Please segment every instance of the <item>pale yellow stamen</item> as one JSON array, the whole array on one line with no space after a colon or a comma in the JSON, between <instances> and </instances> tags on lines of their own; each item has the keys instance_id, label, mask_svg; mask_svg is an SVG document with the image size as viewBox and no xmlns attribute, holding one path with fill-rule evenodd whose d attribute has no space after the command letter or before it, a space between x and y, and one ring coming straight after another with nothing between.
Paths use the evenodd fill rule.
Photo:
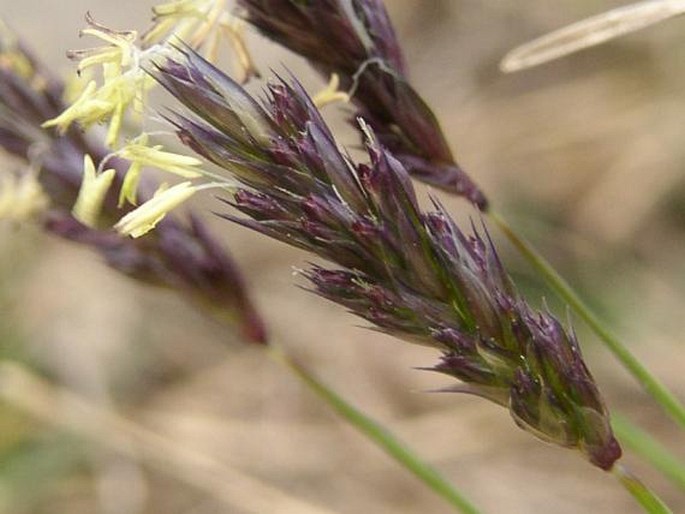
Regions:
<instances>
[{"instance_id":1,"label":"pale yellow stamen","mask_svg":"<svg viewBox=\"0 0 685 514\"><path fill-rule=\"evenodd\" d=\"M17 222L22 222L34 218L48 207L49 200L38 180L35 173L29 171L18 176L7 173L0 176L0 218Z\"/></svg>"},{"instance_id":2,"label":"pale yellow stamen","mask_svg":"<svg viewBox=\"0 0 685 514\"><path fill-rule=\"evenodd\" d=\"M132 162L126 174L121 188L118 202L118 206L121 207L127 202L133 205L137 205L137 191L140 179L142 168L142 164L138 162Z\"/></svg>"},{"instance_id":3,"label":"pale yellow stamen","mask_svg":"<svg viewBox=\"0 0 685 514\"><path fill-rule=\"evenodd\" d=\"M60 132L64 133L70 125L77 122L86 128L96 123L109 121L109 125L106 142L109 147L115 146L119 138L124 116L129 106L135 100L143 86L145 77L141 71L122 75L108 81L99 90L95 81L90 81L83 90L78 98L64 111L58 116L43 123L42 128L57 127Z\"/></svg>"},{"instance_id":4,"label":"pale yellow stamen","mask_svg":"<svg viewBox=\"0 0 685 514\"><path fill-rule=\"evenodd\" d=\"M104 118L111 112L112 107L110 103L96 98L95 93L97 89L97 85L94 81L90 81L83 90L81 94L68 108L55 118L48 120L41 125L43 128L56 127L61 133L65 132L72 123L78 121L87 126Z\"/></svg>"},{"instance_id":5,"label":"pale yellow stamen","mask_svg":"<svg viewBox=\"0 0 685 514\"><path fill-rule=\"evenodd\" d=\"M111 64L115 66L118 71L130 66L138 51L135 42L137 38L137 31L124 31L114 30L98 23L89 15L85 18L89 27L81 30L80 35L91 35L109 44L104 46L80 50L70 51L67 56L79 62L78 71L97 65Z\"/></svg>"},{"instance_id":6,"label":"pale yellow stamen","mask_svg":"<svg viewBox=\"0 0 685 514\"><path fill-rule=\"evenodd\" d=\"M143 134L116 153L121 157L144 166L151 166L187 178L192 178L201 176L201 171L197 168L202 165L202 161L196 158L162 150L163 145L148 146L148 136Z\"/></svg>"},{"instance_id":7,"label":"pale yellow stamen","mask_svg":"<svg viewBox=\"0 0 685 514\"><path fill-rule=\"evenodd\" d=\"M96 37L105 42L105 46L69 52L70 57L79 61L79 72L89 74L94 66L102 67L102 82L100 86L95 80L79 81L72 81L68 91L68 107L58 116L43 123L42 127L56 127L62 134L74 123L78 123L87 128L96 123L108 123L106 145L111 148L117 146L126 114L132 105L140 111L142 98L150 82L147 76L140 66L140 62L144 55L136 46L137 33L133 31L120 31L111 29L95 22L92 17L87 16L88 28L81 31L81 35L88 35Z\"/></svg>"},{"instance_id":8,"label":"pale yellow stamen","mask_svg":"<svg viewBox=\"0 0 685 514\"><path fill-rule=\"evenodd\" d=\"M210 6L206 13L202 22L193 36L190 41L190 45L194 47L199 47L205 42L212 32L216 30L218 22L225 9L226 0L215 0Z\"/></svg>"},{"instance_id":9,"label":"pale yellow stamen","mask_svg":"<svg viewBox=\"0 0 685 514\"><path fill-rule=\"evenodd\" d=\"M70 104L75 103L83 93L88 84L93 81L94 77L93 69L89 69L79 74L71 74L66 78L63 96L65 103Z\"/></svg>"},{"instance_id":10,"label":"pale yellow stamen","mask_svg":"<svg viewBox=\"0 0 685 514\"><path fill-rule=\"evenodd\" d=\"M116 173L114 169L109 169L99 174L97 173L92 159L89 155L84 155L84 166L82 184L75 204L72 210L73 216L84 224L90 227L95 227L99 218L105 198L111 186Z\"/></svg>"},{"instance_id":11,"label":"pale yellow stamen","mask_svg":"<svg viewBox=\"0 0 685 514\"><path fill-rule=\"evenodd\" d=\"M19 51L14 49L3 51L0 55L0 67L6 69L10 70L20 76L21 78L29 80L34 76L35 71L32 64L26 55Z\"/></svg>"},{"instance_id":12,"label":"pale yellow stamen","mask_svg":"<svg viewBox=\"0 0 685 514\"><path fill-rule=\"evenodd\" d=\"M169 212L184 202L196 192L197 188L187 181L175 185L167 190L165 186L160 187L152 198L126 215L115 225L115 229L122 235L128 235L134 238L138 238L153 229L166 215Z\"/></svg>"},{"instance_id":13,"label":"pale yellow stamen","mask_svg":"<svg viewBox=\"0 0 685 514\"><path fill-rule=\"evenodd\" d=\"M320 108L331 103L338 102L350 102L350 97L348 93L339 90L339 76L335 73L333 73L327 86L318 93L313 96L312 100L317 107Z\"/></svg>"},{"instance_id":14,"label":"pale yellow stamen","mask_svg":"<svg viewBox=\"0 0 685 514\"><path fill-rule=\"evenodd\" d=\"M172 0L172 1L162 4L157 5L152 8L155 17L174 16L185 16L193 13L197 11L197 0Z\"/></svg>"},{"instance_id":15,"label":"pale yellow stamen","mask_svg":"<svg viewBox=\"0 0 685 514\"><path fill-rule=\"evenodd\" d=\"M169 2L153 7L154 19L154 24L143 36L143 44L147 46L173 36L189 42L190 46L197 48L210 38L211 33L215 31L217 22L224 12L226 0L180 0Z\"/></svg>"},{"instance_id":16,"label":"pale yellow stamen","mask_svg":"<svg viewBox=\"0 0 685 514\"><path fill-rule=\"evenodd\" d=\"M246 82L251 77L259 77L259 73L249 51L244 38L244 30L245 24L239 19L228 15L226 20L222 21L221 25L223 32L226 36L231 44L243 74L242 82Z\"/></svg>"}]
</instances>

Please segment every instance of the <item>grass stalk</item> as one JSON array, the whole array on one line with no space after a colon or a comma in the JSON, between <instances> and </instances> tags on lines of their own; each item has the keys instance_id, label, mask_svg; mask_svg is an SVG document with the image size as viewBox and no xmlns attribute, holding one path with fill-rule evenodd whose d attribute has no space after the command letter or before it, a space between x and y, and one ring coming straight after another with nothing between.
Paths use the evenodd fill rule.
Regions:
<instances>
[{"instance_id":1,"label":"grass stalk","mask_svg":"<svg viewBox=\"0 0 685 514\"><path fill-rule=\"evenodd\" d=\"M612 416L612 426L621 443L634 452L644 460L648 462L674 484L685 491L685 464L673 456L671 452L649 434L622 416L614 413Z\"/></svg>"},{"instance_id":2,"label":"grass stalk","mask_svg":"<svg viewBox=\"0 0 685 514\"><path fill-rule=\"evenodd\" d=\"M635 476L624 467L617 463L612 470L614 475L622 485L641 506L646 513L651 514L672 514L672 512L659 497Z\"/></svg>"},{"instance_id":3,"label":"grass stalk","mask_svg":"<svg viewBox=\"0 0 685 514\"><path fill-rule=\"evenodd\" d=\"M330 387L324 384L280 348L274 345L269 347L269 354L274 360L283 365L296 376L313 392L348 422L358 430L372 442L432 490L463 514L478 514L480 511L448 482L437 470L422 460L384 427L374 420L346 401Z\"/></svg>"}]
</instances>

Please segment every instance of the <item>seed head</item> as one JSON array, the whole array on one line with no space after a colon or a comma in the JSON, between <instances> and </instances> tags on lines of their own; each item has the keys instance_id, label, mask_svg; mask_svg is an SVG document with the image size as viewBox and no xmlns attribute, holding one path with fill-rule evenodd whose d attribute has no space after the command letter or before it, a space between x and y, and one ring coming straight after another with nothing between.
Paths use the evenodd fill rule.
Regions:
<instances>
[{"instance_id":1,"label":"seed head","mask_svg":"<svg viewBox=\"0 0 685 514\"><path fill-rule=\"evenodd\" d=\"M406 67L400 46L382 0L328 0L312 2L300 2L296 0L239 0L238 4L244 9L246 19L264 35L307 59L313 67L327 78L338 77L341 87L359 109L354 119L361 116L372 127L380 143L391 151L412 176L429 184L465 197L482 209L486 207L486 198L456 162L434 114L408 81Z\"/></svg>"},{"instance_id":2,"label":"seed head","mask_svg":"<svg viewBox=\"0 0 685 514\"><path fill-rule=\"evenodd\" d=\"M443 357L434 370L452 376L462 382L454 389L479 395L508 408L517 424L544 440L582 451L594 464L608 470L621 453L610 429L608 412L580 353L576 339L549 312L536 312L521 298L508 276L485 229L463 232L435 199L433 212L423 212L403 164L376 139L371 128L362 122L362 131L367 134L368 164L355 164L341 152L311 99L297 81L280 79L268 85L266 98L260 104L224 74L190 50L181 50L178 55L159 65L153 75L193 113L192 117L177 115L174 119L180 139L198 153L231 173L243 186L228 202L247 217L223 216L274 238L309 251L339 265L338 269L314 266L303 273L315 292L348 308L383 331L406 340L439 348Z\"/></svg>"}]
</instances>

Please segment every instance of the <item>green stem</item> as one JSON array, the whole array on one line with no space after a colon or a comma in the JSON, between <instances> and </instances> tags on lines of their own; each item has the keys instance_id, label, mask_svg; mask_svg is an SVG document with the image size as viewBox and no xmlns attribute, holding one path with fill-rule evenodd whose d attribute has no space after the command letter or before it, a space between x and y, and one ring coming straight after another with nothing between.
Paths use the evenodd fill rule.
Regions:
<instances>
[{"instance_id":1,"label":"green stem","mask_svg":"<svg viewBox=\"0 0 685 514\"><path fill-rule=\"evenodd\" d=\"M430 488L458 510L464 514L478 514L479 510L474 506L463 496L434 468L423 461L384 427L347 402L334 391L321 382L282 350L275 346L270 346L269 355L292 372L310 389L347 421L361 432L370 440Z\"/></svg>"},{"instance_id":2,"label":"green stem","mask_svg":"<svg viewBox=\"0 0 685 514\"><path fill-rule=\"evenodd\" d=\"M642 507L644 511L650 514L672 514L670 508L653 492L635 476L630 473L627 469L617 463L612 470L614 475L624 487Z\"/></svg>"},{"instance_id":3,"label":"green stem","mask_svg":"<svg viewBox=\"0 0 685 514\"><path fill-rule=\"evenodd\" d=\"M490 211L489 216L500 228L519 251L528 259L532 266L540 272L545 279L556 292L587 324L599 337L614 355L654 399L681 427L685 429L685 407L656 377L652 375L628 349L603 323L558 272L537 251L533 246L522 237L516 234L509 224L498 213Z\"/></svg>"},{"instance_id":4,"label":"green stem","mask_svg":"<svg viewBox=\"0 0 685 514\"><path fill-rule=\"evenodd\" d=\"M676 485L685 490L685 465L672 455L670 451L646 432L641 429L622 416L615 413L612 416L612 426L615 433L621 443L632 450L643 459L648 462Z\"/></svg>"}]
</instances>

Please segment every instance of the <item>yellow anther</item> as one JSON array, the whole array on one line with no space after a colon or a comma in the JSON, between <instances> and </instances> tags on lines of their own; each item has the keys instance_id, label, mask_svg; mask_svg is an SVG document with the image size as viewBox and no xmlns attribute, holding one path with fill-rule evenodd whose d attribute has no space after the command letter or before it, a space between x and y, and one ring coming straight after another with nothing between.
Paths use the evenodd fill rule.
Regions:
<instances>
[{"instance_id":1,"label":"yellow anther","mask_svg":"<svg viewBox=\"0 0 685 514\"><path fill-rule=\"evenodd\" d=\"M49 200L38 180L35 172L28 171L16 177L14 174L6 173L0 176L0 218L17 222L22 222L34 218L49 206Z\"/></svg>"},{"instance_id":2,"label":"yellow anther","mask_svg":"<svg viewBox=\"0 0 685 514\"><path fill-rule=\"evenodd\" d=\"M77 199L72 210L73 216L84 224L91 227L95 227L99 218L105 198L111 186L116 173L114 169L109 169L99 174L96 171L92 158L87 153L84 157L84 165L82 182Z\"/></svg>"},{"instance_id":3,"label":"yellow anther","mask_svg":"<svg viewBox=\"0 0 685 514\"><path fill-rule=\"evenodd\" d=\"M137 205L137 191L140 179L142 168L142 164L139 162L132 162L126 173L120 192L118 203L118 207L122 207L127 202L133 205Z\"/></svg>"},{"instance_id":4,"label":"yellow anther","mask_svg":"<svg viewBox=\"0 0 685 514\"><path fill-rule=\"evenodd\" d=\"M107 117L112 110L112 105L108 102L96 98L95 93L97 89L97 85L94 81L90 81L83 90L81 94L68 108L55 118L48 120L41 125L45 128L56 127L61 132L65 132L71 124L77 121L86 126L99 121Z\"/></svg>"},{"instance_id":5,"label":"yellow anther","mask_svg":"<svg viewBox=\"0 0 685 514\"><path fill-rule=\"evenodd\" d=\"M66 78L63 96L65 103L70 104L75 103L85 90L89 83L93 81L94 77L93 69L89 69L79 74L71 74Z\"/></svg>"},{"instance_id":6,"label":"yellow anther","mask_svg":"<svg viewBox=\"0 0 685 514\"><path fill-rule=\"evenodd\" d=\"M24 79L30 80L34 75L35 71L32 63L25 54L15 49L9 49L0 53L0 68L7 69L15 73Z\"/></svg>"},{"instance_id":7,"label":"yellow anther","mask_svg":"<svg viewBox=\"0 0 685 514\"><path fill-rule=\"evenodd\" d=\"M41 125L45 128L56 126L60 132L65 132L71 124L77 122L86 128L95 123L104 122L109 122L106 144L112 148L117 143L125 112L136 97L143 84L144 76L141 72L121 75L105 83L99 90L95 81L90 81L83 90L81 94L68 108L55 118L47 121Z\"/></svg>"},{"instance_id":8,"label":"yellow anther","mask_svg":"<svg viewBox=\"0 0 685 514\"><path fill-rule=\"evenodd\" d=\"M163 17L180 17L193 15L198 13L197 0L173 0L166 3L157 5L152 7L153 12L156 20Z\"/></svg>"},{"instance_id":9,"label":"yellow anther","mask_svg":"<svg viewBox=\"0 0 685 514\"><path fill-rule=\"evenodd\" d=\"M245 82L252 77L259 77L259 73L249 51L244 38L244 33L245 23L241 20L232 16L228 16L222 21L221 26L223 30L223 34L227 37L232 47L243 75L241 82Z\"/></svg>"},{"instance_id":10,"label":"yellow anther","mask_svg":"<svg viewBox=\"0 0 685 514\"><path fill-rule=\"evenodd\" d=\"M121 149L116 153L121 157L144 166L151 166L187 178L199 177L202 173L198 168L203 162L196 158L162 150L163 145L148 146L148 138L147 134L143 134Z\"/></svg>"},{"instance_id":11,"label":"yellow anther","mask_svg":"<svg viewBox=\"0 0 685 514\"><path fill-rule=\"evenodd\" d=\"M67 54L71 59L78 60L79 64L78 69L81 71L91 66L105 64L105 63L114 64L118 70L128 67L131 63L138 50L134 43L137 38L137 32L133 31L118 31L97 23L89 14L86 18L89 27L80 32L81 35L90 35L98 38L109 44L104 46L80 50L71 51Z\"/></svg>"},{"instance_id":12,"label":"yellow anther","mask_svg":"<svg viewBox=\"0 0 685 514\"><path fill-rule=\"evenodd\" d=\"M166 215L169 212L184 202L196 192L197 188L187 181L175 185L168 189L164 186L160 187L152 198L126 215L115 225L115 229L122 235L128 235L134 238L140 237L154 228Z\"/></svg>"},{"instance_id":13,"label":"yellow anther","mask_svg":"<svg viewBox=\"0 0 685 514\"><path fill-rule=\"evenodd\" d=\"M320 108L331 103L338 102L350 102L350 97L348 93L339 90L339 76L335 73L333 73L327 86L318 93L313 96L312 100L317 107Z\"/></svg>"},{"instance_id":14,"label":"yellow anther","mask_svg":"<svg viewBox=\"0 0 685 514\"><path fill-rule=\"evenodd\" d=\"M225 0L174 0L153 7L154 18L152 27L143 35L143 42L146 47L174 36L187 41L191 46L198 47L205 42L225 8Z\"/></svg>"}]
</instances>

